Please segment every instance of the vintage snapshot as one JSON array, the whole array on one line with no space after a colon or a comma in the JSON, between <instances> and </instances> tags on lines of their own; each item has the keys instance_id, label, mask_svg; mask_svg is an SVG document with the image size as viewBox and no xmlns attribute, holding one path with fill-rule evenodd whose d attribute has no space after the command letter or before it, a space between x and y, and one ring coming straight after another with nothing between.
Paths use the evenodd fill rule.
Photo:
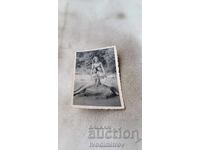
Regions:
<instances>
[{"instance_id":1,"label":"vintage snapshot","mask_svg":"<svg viewBox=\"0 0 200 150\"><path fill-rule=\"evenodd\" d=\"M110 47L100 48L88 50L77 51L76 54L74 70L74 84L73 95L72 106L77 108L98 109L124 109L124 102L122 96L119 73L118 62L117 51L115 45Z\"/></svg>"}]
</instances>

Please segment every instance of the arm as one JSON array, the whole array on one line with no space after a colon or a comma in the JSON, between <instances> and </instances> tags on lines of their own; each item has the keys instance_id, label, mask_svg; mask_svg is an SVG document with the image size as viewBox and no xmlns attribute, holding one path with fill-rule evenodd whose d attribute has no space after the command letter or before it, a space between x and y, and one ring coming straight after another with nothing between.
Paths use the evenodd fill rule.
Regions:
<instances>
[{"instance_id":1,"label":"arm","mask_svg":"<svg viewBox=\"0 0 200 150\"><path fill-rule=\"evenodd\" d=\"M100 64L104 75L105 75L105 71L103 66L102 63Z\"/></svg>"},{"instance_id":2,"label":"arm","mask_svg":"<svg viewBox=\"0 0 200 150\"><path fill-rule=\"evenodd\" d=\"M92 76L93 72L94 67L92 63L91 74Z\"/></svg>"}]
</instances>

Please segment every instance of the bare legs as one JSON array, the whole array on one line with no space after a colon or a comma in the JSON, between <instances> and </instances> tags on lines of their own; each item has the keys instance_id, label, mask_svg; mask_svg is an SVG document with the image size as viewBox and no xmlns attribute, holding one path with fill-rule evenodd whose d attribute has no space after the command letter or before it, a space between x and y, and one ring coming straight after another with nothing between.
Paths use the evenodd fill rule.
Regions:
<instances>
[{"instance_id":1,"label":"bare legs","mask_svg":"<svg viewBox=\"0 0 200 150\"><path fill-rule=\"evenodd\" d=\"M100 78L98 76L95 80L95 87L99 87L97 86L101 85Z\"/></svg>"}]
</instances>

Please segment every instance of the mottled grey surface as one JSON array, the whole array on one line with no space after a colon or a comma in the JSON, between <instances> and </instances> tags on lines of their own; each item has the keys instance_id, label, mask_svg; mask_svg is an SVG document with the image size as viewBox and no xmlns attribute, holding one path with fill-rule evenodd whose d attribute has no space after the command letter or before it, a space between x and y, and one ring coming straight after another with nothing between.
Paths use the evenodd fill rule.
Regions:
<instances>
[{"instance_id":1,"label":"mottled grey surface","mask_svg":"<svg viewBox=\"0 0 200 150\"><path fill-rule=\"evenodd\" d=\"M113 128L119 128L133 130L138 129L140 138L142 133L142 102L141 91L142 87L141 69L142 71L141 56L141 0L59 0L59 42L59 60L58 64L59 70L59 132L59 150L79 150L102 149L108 150L121 149L119 148L88 148L91 141L88 137L88 130L89 126L109 126ZM119 57L121 82L123 98L125 102L126 109L118 111L108 110L88 110L76 109L71 107L71 99L73 87L72 88L73 73L74 51L78 49L88 49L104 47L112 45L116 45ZM135 143L134 139L114 139L110 140L100 139L95 142L119 142L125 144L124 150L141 150L142 141Z\"/></svg>"}]
</instances>

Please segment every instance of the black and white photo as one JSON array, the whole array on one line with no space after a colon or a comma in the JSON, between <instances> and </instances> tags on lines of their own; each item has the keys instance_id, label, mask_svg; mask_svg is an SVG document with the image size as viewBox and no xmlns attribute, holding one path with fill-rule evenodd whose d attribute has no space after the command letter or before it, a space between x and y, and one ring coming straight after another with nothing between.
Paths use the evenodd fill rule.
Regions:
<instances>
[{"instance_id":1,"label":"black and white photo","mask_svg":"<svg viewBox=\"0 0 200 150\"><path fill-rule=\"evenodd\" d=\"M75 68L74 77L74 81L73 102L72 106L80 108L97 109L124 109L124 104L122 96L119 73L117 51L115 45L110 47L100 48L89 50L82 50L76 52L75 63L74 70Z\"/></svg>"}]
</instances>

